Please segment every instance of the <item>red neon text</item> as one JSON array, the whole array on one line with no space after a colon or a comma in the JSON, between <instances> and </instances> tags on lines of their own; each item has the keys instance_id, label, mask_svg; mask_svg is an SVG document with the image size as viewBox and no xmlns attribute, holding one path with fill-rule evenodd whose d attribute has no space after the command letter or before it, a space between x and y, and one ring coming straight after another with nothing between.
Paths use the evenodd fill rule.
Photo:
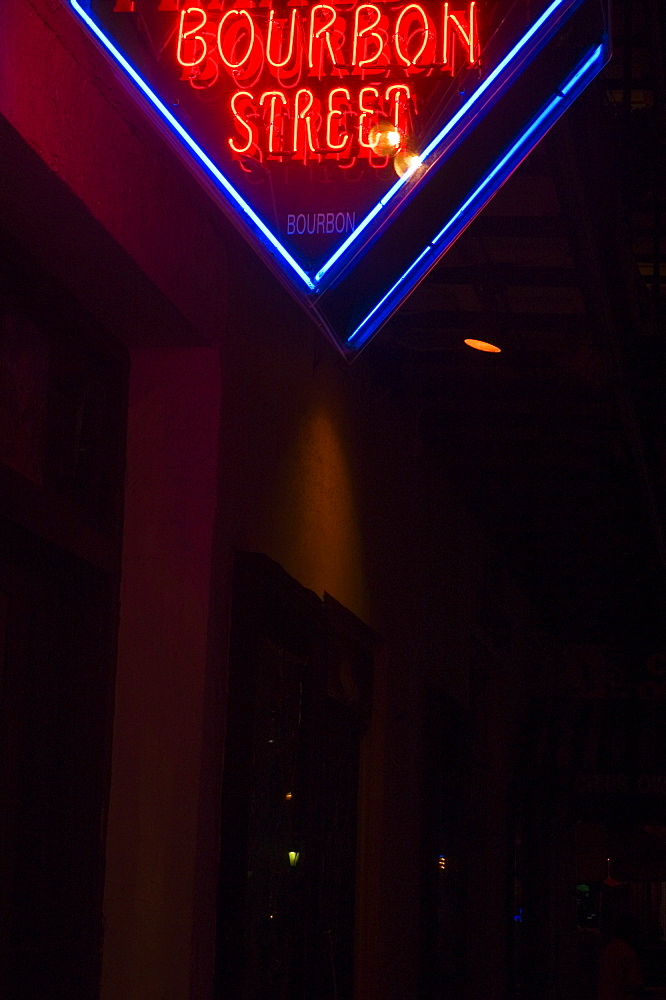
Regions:
<instances>
[{"instance_id":1,"label":"red neon text","mask_svg":"<svg viewBox=\"0 0 666 1000\"><path fill-rule=\"evenodd\" d=\"M303 7L293 7L286 18L277 16L273 8L230 8L219 17L197 5L180 10L176 42L178 63L190 67L198 66L207 57L218 57L237 82L246 71L256 73L256 61L265 62L269 72L283 83L284 69L299 77L350 76L380 73L386 78L406 68L411 74L440 72L451 73L456 69L456 59L463 59L471 66L480 56L476 0L471 0L464 11L454 10L450 2L431 4L410 3L398 8L362 3L352 11L340 11L330 4L318 3L305 12Z\"/></svg>"},{"instance_id":2,"label":"red neon text","mask_svg":"<svg viewBox=\"0 0 666 1000\"><path fill-rule=\"evenodd\" d=\"M177 61L183 69L182 79L198 90L208 89L231 78L234 92L224 99L233 134L226 140L234 155L306 162L334 159L342 167L351 158L365 157L374 167L389 162L370 143L370 130L382 122L392 122L404 144L414 132L414 123L422 102L421 81L453 74L460 64L474 65L480 56L476 0L458 10L459 0L425 0L392 6L382 1L339 5L332 3L291 0L283 10L263 5L222 9L220 0L199 0L198 4L178 10L175 37ZM131 0L115 0L124 10ZM178 6L180 0L160 0Z\"/></svg>"},{"instance_id":3,"label":"red neon text","mask_svg":"<svg viewBox=\"0 0 666 1000\"><path fill-rule=\"evenodd\" d=\"M380 89L374 86L362 87L356 99L346 87L331 88L325 104L308 88L300 88L292 96L281 91L268 91L258 94L240 90L231 98L231 109L238 135L227 140L233 152L240 154L260 153L269 156L307 161L334 154L347 158L351 155L369 155L372 148L368 136L370 129L383 120L391 121L403 135L408 133L413 100L409 85L399 84Z\"/></svg>"}]
</instances>

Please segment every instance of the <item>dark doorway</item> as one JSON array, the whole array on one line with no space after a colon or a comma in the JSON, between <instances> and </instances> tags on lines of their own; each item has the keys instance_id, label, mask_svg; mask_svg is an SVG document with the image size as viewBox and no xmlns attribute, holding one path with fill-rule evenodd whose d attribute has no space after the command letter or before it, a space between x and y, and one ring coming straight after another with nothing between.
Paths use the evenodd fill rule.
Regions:
<instances>
[{"instance_id":1,"label":"dark doorway","mask_svg":"<svg viewBox=\"0 0 666 1000\"><path fill-rule=\"evenodd\" d=\"M0 521L0 605L2 609L0 656L2 662L0 788L0 993L15 1000L49 997L53 1000L88 1000L98 994L101 950L104 831L114 671L115 621L110 612L115 603L115 583L105 574L43 542L19 527Z\"/></svg>"},{"instance_id":2,"label":"dark doorway","mask_svg":"<svg viewBox=\"0 0 666 1000\"><path fill-rule=\"evenodd\" d=\"M373 636L363 624L329 597L322 600L299 585L276 564L261 555L241 555L236 566L222 809L221 871L218 912L217 995L244 1000L295 1000L306 996L315 1000L350 1000L353 994L357 810L360 740L370 704Z\"/></svg>"}]
</instances>

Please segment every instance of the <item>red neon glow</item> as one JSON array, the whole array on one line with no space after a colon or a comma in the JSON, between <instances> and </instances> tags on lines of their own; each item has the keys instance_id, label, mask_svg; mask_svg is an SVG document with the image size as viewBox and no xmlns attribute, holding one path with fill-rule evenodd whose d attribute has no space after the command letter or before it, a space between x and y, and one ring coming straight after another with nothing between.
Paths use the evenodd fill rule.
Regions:
<instances>
[{"instance_id":1,"label":"red neon glow","mask_svg":"<svg viewBox=\"0 0 666 1000\"><path fill-rule=\"evenodd\" d=\"M476 62L480 54L480 48L478 36L476 12L476 0L471 0L468 9L468 18L463 22L458 15L463 12L450 13L450 3L446 1L443 5L442 60L444 67L454 70L454 58L453 45L451 39L451 26L453 26L457 37L465 48L466 56L470 64Z\"/></svg>"},{"instance_id":2,"label":"red neon glow","mask_svg":"<svg viewBox=\"0 0 666 1000\"><path fill-rule=\"evenodd\" d=\"M396 128L405 136L408 130L407 113L408 115L409 102L412 96L410 87L404 84L398 84L387 87L385 94L386 100L393 109L389 113Z\"/></svg>"},{"instance_id":3,"label":"red neon glow","mask_svg":"<svg viewBox=\"0 0 666 1000\"><path fill-rule=\"evenodd\" d=\"M255 126L247 121L238 111L236 104L239 98L245 98L250 101L253 100L253 95L247 91L238 91L232 96L230 104L237 126L246 131L247 135L247 141L244 147L238 146L233 138L229 138L228 141L230 147L234 153L243 154L248 152L252 146L257 145L257 131Z\"/></svg>"},{"instance_id":4,"label":"red neon glow","mask_svg":"<svg viewBox=\"0 0 666 1000\"><path fill-rule=\"evenodd\" d=\"M220 57L226 66L231 69L238 69L249 60L255 41L256 33L254 21L252 17L248 11L243 9L229 9L222 17L219 23L217 35L217 45ZM238 62L233 62L225 56L222 43L222 31L227 19L233 16L245 18L250 30L249 40L244 54ZM238 39L238 35L237 33L234 42L234 50Z\"/></svg>"},{"instance_id":5,"label":"red neon glow","mask_svg":"<svg viewBox=\"0 0 666 1000\"><path fill-rule=\"evenodd\" d=\"M269 19L266 46L266 58L269 65L275 68L281 68L287 65L293 59L296 30L296 23L297 11L292 8L290 26L288 50L285 58L279 61L271 56L272 39L275 22L273 8L269 12ZM280 23L281 40L284 33L284 26Z\"/></svg>"},{"instance_id":6,"label":"red neon glow","mask_svg":"<svg viewBox=\"0 0 666 1000\"><path fill-rule=\"evenodd\" d=\"M207 13L200 7L191 7L181 11L179 26L177 48L177 60L183 67L192 67L198 65L207 57L207 47L205 38L197 32L207 24ZM201 20L197 25L184 30L185 18L194 13L199 13ZM185 41L189 42L188 48L192 55L196 56L197 46L201 45L200 55L189 61L183 58L183 45Z\"/></svg>"},{"instance_id":7,"label":"red neon glow","mask_svg":"<svg viewBox=\"0 0 666 1000\"><path fill-rule=\"evenodd\" d=\"M360 67L370 65L376 62L382 54L384 46L384 38L380 33L374 30L380 23L382 16L380 9L373 4L362 4L355 10L354 21L354 29L352 51L352 64ZM358 60L358 43L361 38L371 39L376 42L375 52L368 56ZM359 24L362 12L373 12L376 18L364 27L360 29ZM368 49L367 42L365 48L366 54Z\"/></svg>"},{"instance_id":8,"label":"red neon glow","mask_svg":"<svg viewBox=\"0 0 666 1000\"><path fill-rule=\"evenodd\" d=\"M378 113L379 92L377 88L369 86L361 89L359 93L359 112L358 139L360 146L368 149L372 148L367 135L372 119ZM371 104L365 104L364 99L366 94L370 95L374 98Z\"/></svg>"},{"instance_id":9,"label":"red neon glow","mask_svg":"<svg viewBox=\"0 0 666 1000\"><path fill-rule=\"evenodd\" d=\"M119 12L135 12L135 0L117 0L113 10L114 13Z\"/></svg>"},{"instance_id":10,"label":"red neon glow","mask_svg":"<svg viewBox=\"0 0 666 1000\"><path fill-rule=\"evenodd\" d=\"M333 104L338 95L342 95L342 97L348 104L351 100L351 94L347 88L340 87L332 89L329 95L329 109L326 124L326 135L325 140L327 148L334 151L344 149L349 142L350 138L349 134L340 129L340 120L347 112L340 108L334 108ZM338 119L338 137L339 141L335 143L332 136L332 126L334 119Z\"/></svg>"},{"instance_id":11,"label":"red neon glow","mask_svg":"<svg viewBox=\"0 0 666 1000\"><path fill-rule=\"evenodd\" d=\"M331 41L331 29L336 23L338 16L337 10L328 4L318 4L311 9L308 54L308 64L311 69L314 68L313 59L313 47L315 39L324 39L332 65L336 67L336 58ZM315 29L315 20L316 12L323 12L318 15L320 21L324 18L323 11L329 12L329 19L322 25ZM320 73L322 72L324 59L323 46L320 57Z\"/></svg>"},{"instance_id":12,"label":"red neon glow","mask_svg":"<svg viewBox=\"0 0 666 1000\"><path fill-rule=\"evenodd\" d=\"M260 106L264 106L267 99L270 101L269 120L269 136L268 153L275 153L279 152L275 145L276 111L276 105L279 99L282 103L283 110L287 103L287 99L284 93L277 91L269 91L262 94L259 100Z\"/></svg>"},{"instance_id":13,"label":"red neon glow","mask_svg":"<svg viewBox=\"0 0 666 1000\"><path fill-rule=\"evenodd\" d=\"M457 1L415 2L393 7L379 1L352 4L343 12L331 2L308 4L308 0L289 0L284 15L272 6L272 0L259 0L258 6L224 8L224 0L199 0L199 4L178 11L176 57L183 70L181 79L197 90L208 90L230 75L234 83L227 107L236 133L227 141L231 150L238 155L292 157L292 162L329 158L345 169L361 158L378 170L389 160L384 156L385 130L391 125L400 135L398 151L410 150L416 115L425 97L417 78L454 71L454 60L476 61L480 53L475 0L470 0L465 10L452 10ZM136 0L115 0L117 9L129 10ZM384 83L362 86L366 78ZM346 86L338 86L335 78L346 77ZM178 6L184 0L160 0ZM307 73L312 86L301 86Z\"/></svg>"},{"instance_id":14,"label":"red neon glow","mask_svg":"<svg viewBox=\"0 0 666 1000\"><path fill-rule=\"evenodd\" d=\"M413 3L403 8L396 21L394 39L396 55L406 66L417 65L420 58L423 54L430 38L430 23L427 14L420 4ZM422 24L420 31L422 38L421 46L414 57L410 58L408 53L403 50L403 41L406 47L412 36L405 38L401 33L402 21L411 13L411 20L414 21L414 14L418 15Z\"/></svg>"},{"instance_id":15,"label":"red neon glow","mask_svg":"<svg viewBox=\"0 0 666 1000\"><path fill-rule=\"evenodd\" d=\"M296 92L294 99L293 128L293 151L298 151L298 146L301 122L305 127L307 147L312 153L316 152L317 146L314 144L312 132L312 117L311 112L314 101L314 94L309 88L302 88ZM306 97L307 103L305 107L301 107L301 97Z\"/></svg>"}]
</instances>

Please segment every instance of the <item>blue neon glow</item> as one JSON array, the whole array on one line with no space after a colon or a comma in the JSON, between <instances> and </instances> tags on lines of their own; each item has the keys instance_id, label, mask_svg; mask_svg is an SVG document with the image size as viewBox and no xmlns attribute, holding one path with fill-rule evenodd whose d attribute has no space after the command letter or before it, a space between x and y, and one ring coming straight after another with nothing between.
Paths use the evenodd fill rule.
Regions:
<instances>
[{"instance_id":1,"label":"blue neon glow","mask_svg":"<svg viewBox=\"0 0 666 1000\"><path fill-rule=\"evenodd\" d=\"M434 245L468 209L478 196L492 181L502 169L517 153L551 113L557 105L561 103L581 78L600 57L604 48L600 45L570 81L564 86L560 92L546 107L531 125L520 137L472 193L454 215L433 239L432 244Z\"/></svg>"},{"instance_id":2,"label":"blue neon glow","mask_svg":"<svg viewBox=\"0 0 666 1000\"><path fill-rule=\"evenodd\" d=\"M423 158L419 157L419 162L405 172L353 231L319 270L315 276L315 281L318 285L324 276L367 226L388 203L402 186L411 178L421 164Z\"/></svg>"},{"instance_id":3,"label":"blue neon glow","mask_svg":"<svg viewBox=\"0 0 666 1000\"><path fill-rule=\"evenodd\" d=\"M311 291L316 287L312 280L235 188L169 110L111 41L81 6L77 0L70 0L71 6L118 62L180 138L192 151L197 158L242 210L273 247Z\"/></svg>"},{"instance_id":4,"label":"blue neon glow","mask_svg":"<svg viewBox=\"0 0 666 1000\"><path fill-rule=\"evenodd\" d=\"M545 23L566 0L554 0L550 5L485 80L440 131L422 153L420 158L421 164L429 157L462 119ZM413 174L420 164L417 164L414 168L406 172L393 186L320 269L315 276L315 281L318 285L323 277L361 233Z\"/></svg>"},{"instance_id":5,"label":"blue neon glow","mask_svg":"<svg viewBox=\"0 0 666 1000\"><path fill-rule=\"evenodd\" d=\"M431 142L421 154L423 159L427 158L458 122L476 102L536 33L565 0L554 0L551 4L536 22L516 44L480 86Z\"/></svg>"},{"instance_id":6,"label":"blue neon glow","mask_svg":"<svg viewBox=\"0 0 666 1000\"><path fill-rule=\"evenodd\" d=\"M595 50L497 163L444 226L384 295L347 339L348 344L357 339L356 348L367 340L379 323L371 321L380 314L382 308L413 275L408 284L408 291L427 268L418 267L433 251L437 260L453 240L446 241L440 248L435 246L448 233L461 232L477 212L471 211L480 196L490 188L484 204L508 175L507 169L530 139L546 123L555 110L602 55L605 46L600 45ZM82 7L78 0L69 0L71 6L139 88L167 123L273 248L310 291L318 290L315 283L205 152L189 134L134 68ZM554 0L545 11L464 104L439 132L408 171L400 177L315 275L317 284L375 218L463 118L560 7L567 3L577 7L576 0Z\"/></svg>"},{"instance_id":7,"label":"blue neon glow","mask_svg":"<svg viewBox=\"0 0 666 1000\"><path fill-rule=\"evenodd\" d=\"M229 196L233 199L282 259L303 282L310 291L315 291L327 273L415 173L421 165L435 150L530 41L561 6L572 0L554 0L493 71L434 138L421 155L416 163L401 176L336 250L315 275L314 282L310 277L231 183L169 110L108 37L76 0L70 0L71 6L123 68L160 114Z\"/></svg>"},{"instance_id":8,"label":"blue neon glow","mask_svg":"<svg viewBox=\"0 0 666 1000\"><path fill-rule=\"evenodd\" d=\"M556 109L571 93L580 81L603 56L604 47L601 43L579 67L537 117L520 136L507 152L496 164L439 232L403 273L356 328L346 341L350 344L355 340L387 301L415 270L421 261L435 249L435 244L460 221L470 221L474 214L467 215L468 211L479 197L523 148L528 141L544 124ZM368 338L377 325L373 324L366 331L358 346ZM442 250L434 256L436 261L446 249L446 243Z\"/></svg>"},{"instance_id":9,"label":"blue neon glow","mask_svg":"<svg viewBox=\"0 0 666 1000\"><path fill-rule=\"evenodd\" d=\"M358 335L361 330L382 306L391 296L394 291L400 286L412 271L416 268L419 263L432 248L430 243L413 262L410 266L398 279L385 295L384 295L356 329L348 338L348 344Z\"/></svg>"}]
</instances>

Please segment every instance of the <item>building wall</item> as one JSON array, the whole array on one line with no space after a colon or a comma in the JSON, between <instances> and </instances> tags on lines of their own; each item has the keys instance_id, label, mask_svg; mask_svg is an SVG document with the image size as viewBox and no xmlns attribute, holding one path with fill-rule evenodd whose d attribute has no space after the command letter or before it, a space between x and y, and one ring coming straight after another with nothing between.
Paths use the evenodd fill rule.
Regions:
<instances>
[{"instance_id":1,"label":"building wall","mask_svg":"<svg viewBox=\"0 0 666 1000\"><path fill-rule=\"evenodd\" d=\"M370 349L351 369L340 359L216 210L126 97L114 75L63 7L46 0L5 0L0 9L0 110L3 149L0 206L3 223L131 352L118 662L106 851L105 924L101 997L154 1000L212 996L220 782L224 753L225 690L233 555L237 551L264 552L306 588L328 593L377 631L385 646L377 662L373 716L364 747L358 993L368 1000L412 995L417 991L421 879L422 717L429 684L480 710L486 697L471 686L472 634L488 548L419 443L416 415L386 387ZM510 765L499 760L478 785L488 836L478 841L478 864L494 859L493 879L476 877L476 892L492 901L474 921L475 962L505 963L505 945L494 933L505 917L507 817L493 831L488 784L494 780L496 797L508 786ZM501 660L492 655L478 675L497 692L512 646ZM499 729L484 716L477 724L508 744L514 717L502 709ZM498 970L490 993L501 996L505 974ZM497 750L492 739L477 752L484 761ZM530 648L519 653L522 664L534 655Z\"/></svg>"}]
</instances>

